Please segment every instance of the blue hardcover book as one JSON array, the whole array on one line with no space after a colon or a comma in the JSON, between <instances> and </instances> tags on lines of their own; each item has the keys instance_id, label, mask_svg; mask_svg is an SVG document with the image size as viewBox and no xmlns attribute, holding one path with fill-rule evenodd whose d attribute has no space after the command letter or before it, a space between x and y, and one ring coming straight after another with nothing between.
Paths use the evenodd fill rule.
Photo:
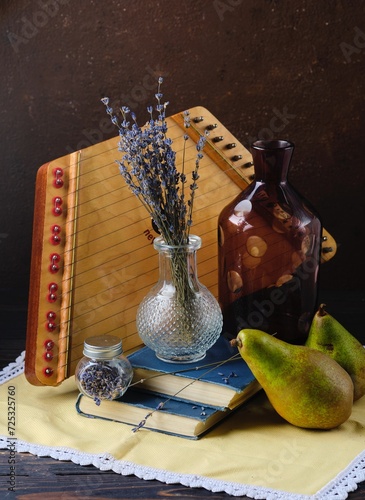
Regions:
<instances>
[{"instance_id":1,"label":"blue hardcover book","mask_svg":"<svg viewBox=\"0 0 365 500\"><path fill-rule=\"evenodd\" d=\"M174 397L175 398L194 402L198 404L212 406L221 409L234 409L260 390L260 386L245 362L239 354L237 348L233 348L227 339L221 336L212 348L208 350L206 356L203 360L193 363L184 364L163 362L157 358L154 352L149 347L144 347L128 356L134 371L133 385L134 389L153 392Z\"/></svg>"},{"instance_id":2,"label":"blue hardcover book","mask_svg":"<svg viewBox=\"0 0 365 500\"><path fill-rule=\"evenodd\" d=\"M192 439L198 439L220 421L231 414L230 410L223 411L211 407L198 405L160 396L152 393L147 393L129 388L121 398L113 401L103 400L99 406L95 404L94 400L80 393L76 403L76 410L82 416L90 418L100 418L123 423L133 426L131 430L138 430L142 428Z\"/></svg>"}]
</instances>

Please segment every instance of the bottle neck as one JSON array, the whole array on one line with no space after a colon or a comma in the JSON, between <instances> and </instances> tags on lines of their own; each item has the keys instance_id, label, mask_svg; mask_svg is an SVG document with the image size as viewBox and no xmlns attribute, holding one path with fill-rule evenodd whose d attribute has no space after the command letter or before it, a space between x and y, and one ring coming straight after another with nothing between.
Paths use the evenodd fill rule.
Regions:
<instances>
[{"instance_id":1,"label":"bottle neck","mask_svg":"<svg viewBox=\"0 0 365 500\"><path fill-rule=\"evenodd\" d=\"M255 182L274 183L285 183L287 180L288 171L295 145L287 141L277 140L271 141L257 141L252 144L251 149L255 172Z\"/></svg>"},{"instance_id":2,"label":"bottle neck","mask_svg":"<svg viewBox=\"0 0 365 500\"><path fill-rule=\"evenodd\" d=\"M174 289L187 286L195 290L199 287L197 275L197 263L196 254L201 245L201 239L196 236L190 236L188 245L172 246L165 243L161 237L155 239L154 244L155 249L159 252L159 282L172 285Z\"/></svg>"},{"instance_id":3,"label":"bottle neck","mask_svg":"<svg viewBox=\"0 0 365 500\"><path fill-rule=\"evenodd\" d=\"M196 255L196 251L184 249L179 250L173 249L169 251L165 249L159 252L159 277L161 280L174 283L181 271L182 267L187 273L190 278L194 279L197 274Z\"/></svg>"}]
</instances>

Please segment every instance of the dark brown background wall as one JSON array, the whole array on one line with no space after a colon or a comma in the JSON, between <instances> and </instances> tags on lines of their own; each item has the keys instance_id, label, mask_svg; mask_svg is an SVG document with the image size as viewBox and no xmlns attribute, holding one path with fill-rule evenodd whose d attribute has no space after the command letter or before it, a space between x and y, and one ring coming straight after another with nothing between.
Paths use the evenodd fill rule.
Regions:
<instances>
[{"instance_id":1,"label":"dark brown background wall","mask_svg":"<svg viewBox=\"0 0 365 500\"><path fill-rule=\"evenodd\" d=\"M364 290L363 260L365 179L364 169L365 91L365 5L364 1L290 0L277 1L261 0L143 0L0 0L1 65L0 108L1 174L0 181L0 285L4 298L26 300L28 292L35 175L38 168L45 162L116 135L105 123L105 113L100 98L106 95L129 104L137 114L143 115L153 93L151 82L160 75L165 77L164 89L171 114L196 105L206 106L246 147L253 138L277 137L291 140L297 145L291 171L291 181L312 203L322 216L325 226L335 237L339 246L337 256L323 267L321 286L325 289ZM283 115L281 132L273 130L273 117Z\"/></svg>"}]
</instances>

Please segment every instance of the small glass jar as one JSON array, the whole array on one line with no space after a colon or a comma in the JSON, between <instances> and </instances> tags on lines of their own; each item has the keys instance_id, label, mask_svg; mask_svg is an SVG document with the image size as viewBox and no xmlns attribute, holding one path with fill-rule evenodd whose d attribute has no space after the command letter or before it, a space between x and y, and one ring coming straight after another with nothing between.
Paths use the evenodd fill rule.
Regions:
<instances>
[{"instance_id":1,"label":"small glass jar","mask_svg":"<svg viewBox=\"0 0 365 500\"><path fill-rule=\"evenodd\" d=\"M84 356L78 363L75 370L75 377L77 385L81 393L93 399L98 406L102 400L113 400L122 396L128 388L132 380L133 374L133 369L129 360L123 355L122 342L118 337L107 335L100 335L102 336L91 337L85 340L83 352Z\"/></svg>"}]
</instances>

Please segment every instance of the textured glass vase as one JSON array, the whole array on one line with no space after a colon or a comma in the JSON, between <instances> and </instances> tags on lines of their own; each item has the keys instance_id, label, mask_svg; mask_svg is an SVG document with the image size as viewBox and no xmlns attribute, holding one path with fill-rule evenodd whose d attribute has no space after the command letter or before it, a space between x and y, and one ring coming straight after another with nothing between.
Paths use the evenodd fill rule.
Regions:
<instances>
[{"instance_id":1,"label":"textured glass vase","mask_svg":"<svg viewBox=\"0 0 365 500\"><path fill-rule=\"evenodd\" d=\"M220 213L218 224L219 300L223 313L224 321L223 334L228 337L235 337L242 328L260 329L291 343L300 344L305 342L316 306L318 275L320 259L321 227L320 220L308 203L297 193L287 180L287 175L294 147L292 143L285 141L256 141L251 148L255 172L255 180Z\"/></svg>"},{"instance_id":2,"label":"textured glass vase","mask_svg":"<svg viewBox=\"0 0 365 500\"><path fill-rule=\"evenodd\" d=\"M206 352L218 339L222 330L222 315L218 302L208 289L199 282L197 274L196 254L201 245L201 238L192 235L189 239L189 244L181 246L168 246L160 236L154 240L154 248L159 252L159 280L142 301L138 308L136 320L138 334L143 342L155 352L157 357L165 362L185 363L197 361L205 357Z\"/></svg>"}]
</instances>

